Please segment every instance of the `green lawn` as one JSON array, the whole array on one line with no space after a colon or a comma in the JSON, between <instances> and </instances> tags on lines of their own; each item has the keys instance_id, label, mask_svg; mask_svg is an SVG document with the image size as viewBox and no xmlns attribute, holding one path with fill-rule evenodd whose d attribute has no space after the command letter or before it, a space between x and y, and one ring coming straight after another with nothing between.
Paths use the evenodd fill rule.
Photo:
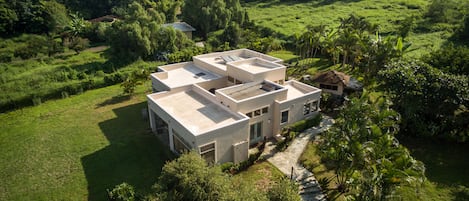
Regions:
<instances>
[{"instance_id":1,"label":"green lawn","mask_svg":"<svg viewBox=\"0 0 469 201\"><path fill-rule=\"evenodd\" d=\"M138 94L132 99L118 98L122 90L118 85L86 92L82 94L65 99L48 102L36 107L30 107L6 113L0 114L0 200L107 200L105 190L125 181L133 185L139 190L144 192L149 190L151 186L157 179L163 165L171 156L167 150L150 131L148 121L142 118L141 110L146 107L146 99L142 87L138 88Z\"/></svg>"},{"instance_id":2,"label":"green lawn","mask_svg":"<svg viewBox=\"0 0 469 201\"><path fill-rule=\"evenodd\" d=\"M402 196L402 200L420 200L424 201L431 200L437 201L442 200L469 200L469 163L465 158L463 153L467 153L469 147L462 145L454 145L454 143L447 143L435 142L421 139L411 138L400 141L405 145L409 147L413 156L417 159L425 163L427 180L417 191L414 187L404 185L398 190L398 194ZM312 171L318 179L326 177L329 178L335 175L334 169L321 159L318 153L317 145L313 142L310 142L299 160L304 166ZM337 200L345 200L342 196Z\"/></svg>"},{"instance_id":3,"label":"green lawn","mask_svg":"<svg viewBox=\"0 0 469 201\"><path fill-rule=\"evenodd\" d=\"M270 163L266 161L254 164L246 170L234 175L235 182L240 183L245 182L254 184L259 190L263 191L267 191L271 186L273 182L277 181L281 178L285 176L283 173Z\"/></svg>"},{"instance_id":4,"label":"green lawn","mask_svg":"<svg viewBox=\"0 0 469 201\"><path fill-rule=\"evenodd\" d=\"M120 80L114 81L108 81L112 78L125 76L135 70L145 68L151 71L155 70L158 65L163 64L160 62L148 62L139 60L129 64L120 66L109 61L108 57L107 46L99 46L84 51L79 54L69 50L64 53L50 57L43 55L33 59L23 60L17 58L10 62L6 63L0 63L0 104L0 111L7 111L16 108L20 108L24 106L31 105L34 97L40 98L42 102L49 99L59 98L63 96L78 94L85 90L90 89L98 88L120 82ZM19 42L12 45L23 45ZM104 82L107 75L108 82Z\"/></svg>"},{"instance_id":5,"label":"green lawn","mask_svg":"<svg viewBox=\"0 0 469 201\"><path fill-rule=\"evenodd\" d=\"M298 1L280 2L280 0L269 0L265 1L254 1L244 4L248 11L250 19L257 25L269 28L284 35L290 36L303 33L307 25L328 25L335 28L339 23L339 18L344 18L353 13L364 17L370 22L379 25L381 34L386 34L396 31L399 27L399 22L409 16L421 16L424 11L431 0L372 0L350 1ZM436 49L450 36L444 32L432 32L428 33L411 33L406 40L412 43L411 49L414 50L408 56L418 56L426 53L433 49Z\"/></svg>"},{"instance_id":6,"label":"green lawn","mask_svg":"<svg viewBox=\"0 0 469 201\"><path fill-rule=\"evenodd\" d=\"M439 189L446 189L451 192L454 200L469 200L469 161L466 154L469 153L469 148L468 144L442 141L443 140L399 136L400 142L410 150L412 155L418 160L422 161L425 165L426 169L426 175L428 179L436 184Z\"/></svg>"}]
</instances>

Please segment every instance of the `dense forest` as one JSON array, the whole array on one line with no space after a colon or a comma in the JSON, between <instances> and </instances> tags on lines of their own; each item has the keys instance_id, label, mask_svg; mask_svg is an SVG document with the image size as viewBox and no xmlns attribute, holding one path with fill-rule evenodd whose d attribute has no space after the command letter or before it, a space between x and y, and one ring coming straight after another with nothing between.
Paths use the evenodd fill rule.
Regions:
<instances>
[{"instance_id":1,"label":"dense forest","mask_svg":"<svg viewBox=\"0 0 469 201\"><path fill-rule=\"evenodd\" d=\"M462 0L430 0L420 4L402 1L394 6L412 10L412 14L392 21L389 26L375 23L358 13L352 13L332 19L334 23L312 22L294 34L273 29L266 19L253 20L248 10L275 5L294 5L300 2L310 6L345 4L349 1L315 0L292 1L288 0L254 1L224 0L108 0L104 1L76 0L0 0L0 112L5 113L34 105L40 105L47 100L62 99L94 89L120 84L125 94L132 95L137 85L144 83L151 72L157 71L157 65L187 61L197 54L241 48L247 48L266 53L281 51L291 52L285 59L289 79L299 79L312 72L336 69L349 73L365 84L365 93L351 96L340 108L336 125L322 136L319 155L332 163L338 177L343 177L342 189L334 189L335 193L359 200L383 200L402 185L418 186L426 180L425 165L414 159L406 148L398 142L399 136L413 136L468 145L469 134L469 2ZM202 161L197 161L192 153L166 165L153 193L148 195L155 199L185 199L198 192L196 200L244 200L227 191L238 186L217 167L209 167ZM235 192L244 196L257 196L255 200L298 200L291 192L296 186L283 180L266 193L240 188ZM414 36L442 32L442 45L416 55ZM130 185L123 184L108 192L111 199L120 199L124 196L141 199ZM189 39L184 33L162 24L183 21L197 28L193 39ZM195 174L204 186L170 179ZM331 106L334 100L325 95L322 102L323 107ZM299 20L306 17L292 14L286 16ZM182 170L178 167L193 168L194 172ZM195 42L205 42L203 47L197 46ZM106 15L106 20L96 20ZM325 186L331 181L322 181ZM207 188L213 191L204 192Z\"/></svg>"}]
</instances>

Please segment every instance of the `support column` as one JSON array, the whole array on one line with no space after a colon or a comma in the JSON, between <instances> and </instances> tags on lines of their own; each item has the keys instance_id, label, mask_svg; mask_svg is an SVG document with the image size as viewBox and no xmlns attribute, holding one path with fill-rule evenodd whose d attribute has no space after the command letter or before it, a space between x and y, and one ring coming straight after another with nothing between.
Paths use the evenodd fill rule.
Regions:
<instances>
[{"instance_id":1,"label":"support column","mask_svg":"<svg viewBox=\"0 0 469 201\"><path fill-rule=\"evenodd\" d=\"M155 134L156 132L155 116L155 115L153 111L151 109L149 105L148 107L148 112L150 124L151 129Z\"/></svg>"}]
</instances>

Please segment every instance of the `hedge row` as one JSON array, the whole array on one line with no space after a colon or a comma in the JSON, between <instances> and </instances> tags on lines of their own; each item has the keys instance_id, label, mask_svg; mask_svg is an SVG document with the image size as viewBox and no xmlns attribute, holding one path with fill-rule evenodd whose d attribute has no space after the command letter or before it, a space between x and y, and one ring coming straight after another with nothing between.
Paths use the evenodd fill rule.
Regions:
<instances>
[{"instance_id":1,"label":"hedge row","mask_svg":"<svg viewBox=\"0 0 469 201\"><path fill-rule=\"evenodd\" d=\"M277 143L276 148L279 151L283 151L290 145L292 140L300 133L307 129L312 127L319 126L322 120L322 116L319 112L319 114L312 118L307 119L299 121L291 125L284 127L282 131L282 136L286 138L281 142Z\"/></svg>"},{"instance_id":2,"label":"hedge row","mask_svg":"<svg viewBox=\"0 0 469 201\"><path fill-rule=\"evenodd\" d=\"M100 88L113 85L122 82L129 75L125 73L117 72L116 73L105 75L103 79L90 79L84 80L78 83L71 83L68 85L61 88L51 90L47 93L33 93L27 96L17 99L13 100L11 99L4 102L0 103L0 112L4 112L29 106L33 106L40 105L43 101L58 99L63 98L67 98L72 95L80 94L87 90Z\"/></svg>"}]
</instances>

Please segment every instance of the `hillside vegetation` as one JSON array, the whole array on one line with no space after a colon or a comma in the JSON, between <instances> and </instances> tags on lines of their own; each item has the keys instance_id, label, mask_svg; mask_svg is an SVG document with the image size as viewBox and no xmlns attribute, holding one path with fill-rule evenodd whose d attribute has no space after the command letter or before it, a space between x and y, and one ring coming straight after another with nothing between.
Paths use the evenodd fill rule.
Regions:
<instances>
[{"instance_id":1,"label":"hillside vegetation","mask_svg":"<svg viewBox=\"0 0 469 201\"><path fill-rule=\"evenodd\" d=\"M327 25L333 27L337 27L340 23L339 18L346 18L351 14L355 14L364 17L371 23L379 26L379 32L384 35L393 33L401 27L403 22L408 18L415 17L415 31L409 35L407 40L412 43L410 56L419 56L423 54L439 48L446 39L450 37L451 33L446 24L434 26L427 28L428 24L423 20L418 18L426 13L425 12L430 0L375 0L341 1L322 1L318 0L306 1L288 1L271 0L267 1L254 1L245 4L251 19L256 25L268 28L287 36L292 36L296 34L301 34L305 31L307 26Z\"/></svg>"}]
</instances>

